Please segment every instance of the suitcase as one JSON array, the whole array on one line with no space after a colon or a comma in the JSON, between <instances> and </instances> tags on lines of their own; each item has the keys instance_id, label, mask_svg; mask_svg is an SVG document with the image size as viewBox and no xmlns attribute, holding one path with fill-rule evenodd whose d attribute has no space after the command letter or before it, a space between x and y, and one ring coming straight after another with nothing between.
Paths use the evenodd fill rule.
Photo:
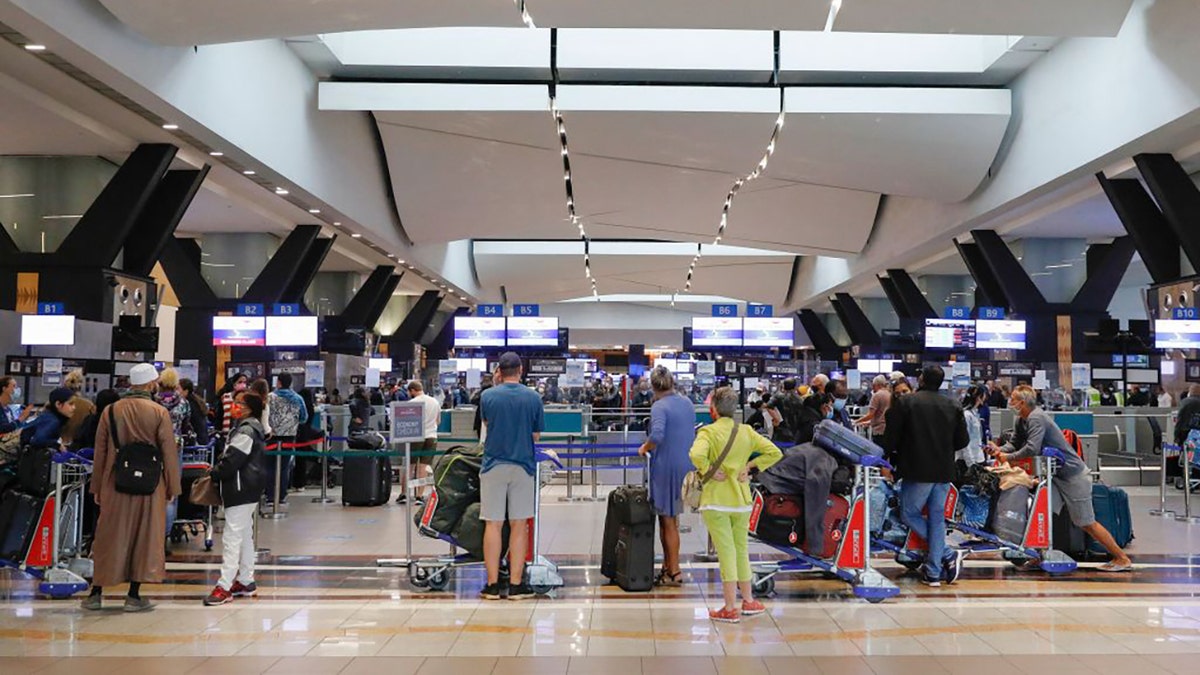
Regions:
<instances>
[{"instance_id":1,"label":"suitcase","mask_svg":"<svg viewBox=\"0 0 1200 675\"><path fill-rule=\"evenodd\" d=\"M1053 545L1055 549L1061 551L1076 561L1086 561L1089 557L1087 544L1089 537L1071 521L1070 516L1064 503L1057 513L1052 516L1052 523Z\"/></svg>"},{"instance_id":2,"label":"suitcase","mask_svg":"<svg viewBox=\"0 0 1200 675\"><path fill-rule=\"evenodd\" d=\"M642 592L651 590L653 585L654 563L654 522L635 524L621 524L618 528L615 549L615 571L614 582L625 592Z\"/></svg>"},{"instance_id":3,"label":"suitcase","mask_svg":"<svg viewBox=\"0 0 1200 675\"><path fill-rule=\"evenodd\" d=\"M775 495L767 492L757 485L754 488L754 501L748 525L749 533L759 540L766 543L787 546L799 546L804 538L804 518L802 498L789 495Z\"/></svg>"},{"instance_id":4,"label":"suitcase","mask_svg":"<svg viewBox=\"0 0 1200 675\"><path fill-rule=\"evenodd\" d=\"M1127 492L1120 488L1097 483L1092 486L1092 501L1097 521L1112 535L1118 546L1125 548L1133 539L1132 522ZM1087 548L1090 553L1101 555L1107 555L1106 549L1093 539L1087 537Z\"/></svg>"},{"instance_id":5,"label":"suitcase","mask_svg":"<svg viewBox=\"0 0 1200 675\"><path fill-rule=\"evenodd\" d=\"M840 458L856 463L864 456L882 457L884 453L882 448L870 440L858 435L853 431L831 420L822 420L815 428L813 442L820 447Z\"/></svg>"},{"instance_id":6,"label":"suitcase","mask_svg":"<svg viewBox=\"0 0 1200 675\"><path fill-rule=\"evenodd\" d=\"M52 459L53 451L49 448L37 448L27 447L22 452L17 463L17 473L18 485L23 492L39 497L45 497L53 491L52 466Z\"/></svg>"},{"instance_id":7,"label":"suitcase","mask_svg":"<svg viewBox=\"0 0 1200 675\"><path fill-rule=\"evenodd\" d=\"M435 534L451 533L459 523L469 505L480 501L480 475L482 464L482 454L480 450L456 446L435 461L433 469L434 484L423 509L414 515L414 522L422 531Z\"/></svg>"},{"instance_id":8,"label":"suitcase","mask_svg":"<svg viewBox=\"0 0 1200 675\"><path fill-rule=\"evenodd\" d=\"M343 460L342 504L350 506L377 506L385 504L389 501L392 485L390 463L387 457L381 456L355 457L348 453Z\"/></svg>"},{"instance_id":9,"label":"suitcase","mask_svg":"<svg viewBox=\"0 0 1200 675\"><path fill-rule=\"evenodd\" d=\"M1025 486L1015 486L1000 492L993 518L993 528L996 536L1005 541L1012 543L1019 543L1023 541L1028 518L1028 514L1031 491Z\"/></svg>"},{"instance_id":10,"label":"suitcase","mask_svg":"<svg viewBox=\"0 0 1200 675\"><path fill-rule=\"evenodd\" d=\"M19 563L23 560L36 533L44 499L14 491L9 491L0 498L0 559Z\"/></svg>"},{"instance_id":11,"label":"suitcase","mask_svg":"<svg viewBox=\"0 0 1200 675\"><path fill-rule=\"evenodd\" d=\"M843 496L830 494L826 504L826 512L823 522L823 530L825 534L823 551L814 551L809 547L804 547L810 552L826 559L834 557L844 534L848 523L850 507L849 501Z\"/></svg>"},{"instance_id":12,"label":"suitcase","mask_svg":"<svg viewBox=\"0 0 1200 675\"><path fill-rule=\"evenodd\" d=\"M643 486L627 486L616 487L608 496L605 524L602 539L601 574L611 580L615 579L617 570L616 547L619 529L623 525L640 525L649 523L653 529L653 510L649 501L648 490Z\"/></svg>"},{"instance_id":13,"label":"suitcase","mask_svg":"<svg viewBox=\"0 0 1200 675\"><path fill-rule=\"evenodd\" d=\"M207 474L210 468L208 464L184 464L181 481L182 491L178 498L175 520L194 521L207 520L209 516L209 507L194 504L190 500L191 487L196 480Z\"/></svg>"}]
</instances>

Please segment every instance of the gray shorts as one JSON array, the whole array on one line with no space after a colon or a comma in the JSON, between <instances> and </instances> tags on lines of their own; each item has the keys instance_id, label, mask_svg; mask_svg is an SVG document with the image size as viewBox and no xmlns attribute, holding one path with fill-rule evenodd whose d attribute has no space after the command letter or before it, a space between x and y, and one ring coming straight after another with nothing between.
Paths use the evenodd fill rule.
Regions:
<instances>
[{"instance_id":1,"label":"gray shorts","mask_svg":"<svg viewBox=\"0 0 1200 675\"><path fill-rule=\"evenodd\" d=\"M1096 522L1096 518L1092 498L1092 482L1088 473L1082 472L1068 478L1060 478L1056 476L1053 482L1053 489L1058 492L1063 500L1074 525L1081 528L1088 527Z\"/></svg>"},{"instance_id":2,"label":"gray shorts","mask_svg":"<svg viewBox=\"0 0 1200 675\"><path fill-rule=\"evenodd\" d=\"M528 474L523 467L513 464L501 463L494 466L480 476L481 502L480 520L487 521L522 520L533 518L535 514L535 478Z\"/></svg>"}]
</instances>

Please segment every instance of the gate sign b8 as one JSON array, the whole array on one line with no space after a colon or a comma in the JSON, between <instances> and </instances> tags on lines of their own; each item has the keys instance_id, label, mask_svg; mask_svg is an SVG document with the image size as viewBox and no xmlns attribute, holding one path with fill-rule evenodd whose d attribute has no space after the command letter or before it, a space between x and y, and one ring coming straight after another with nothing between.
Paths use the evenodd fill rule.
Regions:
<instances>
[{"instance_id":1,"label":"gate sign b8","mask_svg":"<svg viewBox=\"0 0 1200 675\"><path fill-rule=\"evenodd\" d=\"M970 309L967 307L949 306L944 309L944 319L970 319Z\"/></svg>"}]
</instances>

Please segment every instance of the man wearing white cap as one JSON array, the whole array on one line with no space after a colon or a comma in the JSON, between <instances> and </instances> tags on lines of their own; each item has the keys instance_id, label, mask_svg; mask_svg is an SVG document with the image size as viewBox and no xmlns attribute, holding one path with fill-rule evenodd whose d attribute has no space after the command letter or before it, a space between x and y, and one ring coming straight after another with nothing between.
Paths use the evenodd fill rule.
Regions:
<instances>
[{"instance_id":1,"label":"man wearing white cap","mask_svg":"<svg viewBox=\"0 0 1200 675\"><path fill-rule=\"evenodd\" d=\"M159 375L153 365L145 363L134 366L130 372L130 391L119 401L109 406L99 421L95 444L94 472L90 487L101 512L92 547L95 567L91 595L82 602L83 609L100 610L103 587L130 583L124 606L126 612L146 611L154 606L139 594L141 583L161 583L165 577L165 556L162 534L166 531L167 503L181 493L178 451L171 421L167 410L153 400Z\"/></svg>"}]
</instances>

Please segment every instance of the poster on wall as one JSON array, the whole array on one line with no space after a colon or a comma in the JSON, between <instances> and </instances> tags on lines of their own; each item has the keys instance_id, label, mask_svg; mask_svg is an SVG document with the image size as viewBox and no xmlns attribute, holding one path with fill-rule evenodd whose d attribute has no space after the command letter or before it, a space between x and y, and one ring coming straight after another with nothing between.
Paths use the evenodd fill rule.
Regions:
<instances>
[{"instance_id":1,"label":"poster on wall","mask_svg":"<svg viewBox=\"0 0 1200 675\"><path fill-rule=\"evenodd\" d=\"M1071 370L1071 374L1072 384L1074 389L1085 389L1091 387L1091 363L1072 363Z\"/></svg>"},{"instance_id":2,"label":"poster on wall","mask_svg":"<svg viewBox=\"0 0 1200 675\"><path fill-rule=\"evenodd\" d=\"M715 383L716 365L716 361L698 361L696 364L696 381L698 385L706 385L710 386Z\"/></svg>"},{"instance_id":3,"label":"poster on wall","mask_svg":"<svg viewBox=\"0 0 1200 675\"><path fill-rule=\"evenodd\" d=\"M564 388L578 388L584 386L585 376L585 362L578 360L569 360L566 364L564 375L560 379L560 386Z\"/></svg>"},{"instance_id":4,"label":"poster on wall","mask_svg":"<svg viewBox=\"0 0 1200 675\"><path fill-rule=\"evenodd\" d=\"M181 379L190 379L194 383L199 381L199 359L184 359L179 361L176 370Z\"/></svg>"},{"instance_id":5,"label":"poster on wall","mask_svg":"<svg viewBox=\"0 0 1200 675\"><path fill-rule=\"evenodd\" d=\"M305 361L304 380L305 378L305 387L315 388L324 387L325 373L325 365L324 361Z\"/></svg>"}]
</instances>

